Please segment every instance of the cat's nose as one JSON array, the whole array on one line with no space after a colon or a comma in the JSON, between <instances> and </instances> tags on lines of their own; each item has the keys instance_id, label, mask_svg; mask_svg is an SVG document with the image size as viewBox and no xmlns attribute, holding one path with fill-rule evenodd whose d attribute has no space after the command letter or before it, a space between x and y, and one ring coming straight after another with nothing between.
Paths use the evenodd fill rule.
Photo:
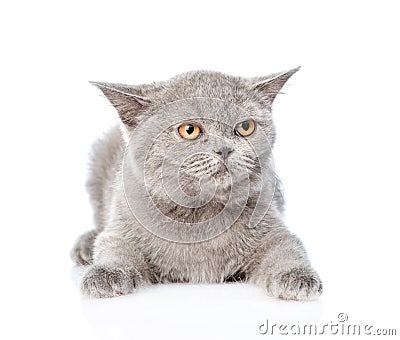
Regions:
<instances>
[{"instance_id":1,"label":"cat's nose","mask_svg":"<svg viewBox=\"0 0 400 340\"><path fill-rule=\"evenodd\" d=\"M225 161L229 156L229 155L235 150L231 148L224 146L226 147L223 147L219 150L214 152L221 156Z\"/></svg>"}]
</instances>

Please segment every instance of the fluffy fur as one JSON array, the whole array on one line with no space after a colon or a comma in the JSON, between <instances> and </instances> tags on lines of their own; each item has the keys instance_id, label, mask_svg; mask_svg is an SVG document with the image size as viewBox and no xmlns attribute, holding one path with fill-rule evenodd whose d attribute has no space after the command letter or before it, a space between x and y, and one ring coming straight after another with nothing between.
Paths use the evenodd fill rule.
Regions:
<instances>
[{"instance_id":1,"label":"fluffy fur","mask_svg":"<svg viewBox=\"0 0 400 340\"><path fill-rule=\"evenodd\" d=\"M112 129L94 145L90 164L91 172L87 185L94 211L96 229L81 235L70 254L76 263L89 266L81 285L83 293L91 297L110 297L131 293L143 285L168 282L217 283L227 281L244 280L261 286L269 295L283 299L306 300L322 294L322 284L316 272L312 269L301 241L287 230L281 216L283 202L273 169L271 149L275 140L275 130L272 119L271 108L274 98L286 82L298 69L258 78L235 77L216 72L197 71L184 74L165 82L149 85L132 86L119 84L94 83L114 106L121 117L122 125ZM188 121L197 123L204 129L201 137L193 141L183 140L177 132L177 126ZM233 132L234 124L252 118L257 124L255 132L247 138L236 136ZM255 227L249 227L260 197L270 197ZM172 197L179 199L184 196L188 204L178 203ZM196 146L202 148L200 153L189 151ZM157 217L159 213L178 224ZM229 215L238 217L228 223ZM225 215L218 214L225 210L229 212Z\"/></svg>"}]
</instances>

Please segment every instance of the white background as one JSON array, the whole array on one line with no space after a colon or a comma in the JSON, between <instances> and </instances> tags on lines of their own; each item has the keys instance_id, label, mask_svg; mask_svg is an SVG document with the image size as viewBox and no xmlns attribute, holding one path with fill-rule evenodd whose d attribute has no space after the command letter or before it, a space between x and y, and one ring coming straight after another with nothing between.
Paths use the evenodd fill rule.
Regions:
<instances>
[{"instance_id":1,"label":"white background","mask_svg":"<svg viewBox=\"0 0 400 340\"><path fill-rule=\"evenodd\" d=\"M290 324L336 322L338 313L347 313L350 322L400 330L399 315L399 163L399 12L395 1L241 1L161 2L145 1L36 1L3 2L0 6L0 102L1 194L0 339L167 339L262 338L258 326L266 321ZM89 300L81 297L78 287L79 271L69 259L69 251L76 237L93 226L91 211L84 188L87 153L93 140L118 120L116 112L87 81L93 80L136 84L162 80L191 69L210 69L243 76L259 76L299 66L303 66L275 102L274 113L278 136L275 152L276 167L285 185L287 201L287 224L305 243L312 262L324 281L325 294L317 301L304 303L279 301L268 298L260 288L240 284L202 286L172 285L150 287L130 296L109 300Z\"/></svg>"}]
</instances>

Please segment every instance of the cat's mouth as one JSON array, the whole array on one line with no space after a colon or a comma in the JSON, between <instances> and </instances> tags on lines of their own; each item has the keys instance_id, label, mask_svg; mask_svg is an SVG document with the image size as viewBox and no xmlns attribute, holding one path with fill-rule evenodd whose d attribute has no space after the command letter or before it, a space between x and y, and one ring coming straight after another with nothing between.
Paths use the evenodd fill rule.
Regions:
<instances>
[{"instance_id":1,"label":"cat's mouth","mask_svg":"<svg viewBox=\"0 0 400 340\"><path fill-rule=\"evenodd\" d=\"M218 165L217 166L217 173L225 173L229 172L229 171L226 165L223 161L219 161Z\"/></svg>"},{"instance_id":2,"label":"cat's mouth","mask_svg":"<svg viewBox=\"0 0 400 340\"><path fill-rule=\"evenodd\" d=\"M196 186L201 179L208 180L214 179L218 185L222 185L224 188L235 183L236 182L245 180L249 175L247 167L239 162L230 160L225 160L217 158L209 159L203 162L197 161L180 168L180 173L186 180L184 182L189 186Z\"/></svg>"},{"instance_id":3,"label":"cat's mouth","mask_svg":"<svg viewBox=\"0 0 400 340\"><path fill-rule=\"evenodd\" d=\"M232 177L232 172L228 167L226 163L221 160L216 164L212 167L212 177L218 181L216 182L231 182L232 180L231 175Z\"/></svg>"}]
</instances>

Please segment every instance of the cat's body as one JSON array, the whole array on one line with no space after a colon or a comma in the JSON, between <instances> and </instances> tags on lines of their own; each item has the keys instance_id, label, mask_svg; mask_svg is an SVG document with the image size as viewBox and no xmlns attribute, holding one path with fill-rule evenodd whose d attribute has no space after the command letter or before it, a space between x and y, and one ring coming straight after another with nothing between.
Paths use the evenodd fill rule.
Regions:
<instances>
[{"instance_id":1,"label":"cat's body","mask_svg":"<svg viewBox=\"0 0 400 340\"><path fill-rule=\"evenodd\" d=\"M286 229L281 218L282 202L281 196L276 194L276 184L270 155L258 157L251 154L252 150L235 136L212 141L211 132L220 136L229 125L216 121L221 113L232 109L225 106L223 110L218 107L221 101L234 105L233 110L245 110L259 125L255 131L260 136L246 139L246 143L250 141L253 149L262 148L261 129L265 131L269 144L273 144L275 135L270 113L270 108L275 95L294 71L263 78L247 80L211 72L194 72L175 78L169 82L149 86L133 87L100 83L96 84L104 93L118 111L124 124L111 130L94 145L91 161L91 173L87 184L95 214L96 229L81 236L71 253L73 258L79 264L92 264L82 281L82 289L87 295L97 297L108 297L131 293L140 285L167 282L218 283L231 280L247 280L266 288L270 295L287 299L307 299L322 293L322 284L310 265L301 242ZM190 167L197 162L203 162L216 180L217 186L214 197L207 203L194 208L182 207L160 192L161 182L175 179L171 170L164 170L160 154L170 145L182 143L185 150L198 143L204 144L217 154L216 159L193 153L198 158L185 162L190 165L179 178L181 187L192 197L198 195L198 184L194 179L205 175L204 166L199 171ZM138 128L139 124L172 103L179 103L189 98L196 98L185 105L184 116L194 107L198 113L202 110L215 112L215 116L195 119L204 130L197 141L182 140L171 128L164 129L160 136L146 144L146 125ZM143 196L137 195L143 174L139 167L143 146L148 146L146 164L150 172L145 185L157 208L170 219L187 223L187 227L165 227L159 219L141 221L134 211L143 210L150 216L156 213L145 207ZM241 178L243 169L250 168L249 190L243 199L234 197L234 206L243 208L235 219L219 232L215 232L227 219L216 217L224 208L229 209L229 192L245 180ZM255 227L248 227L261 190L260 181L267 183L264 190L271 195L271 200ZM125 160L132 133L144 132L143 141L132 142L132 164ZM214 219L214 223L202 229L195 222ZM255 158L263 160L264 173L256 165ZM217 150L227 150L224 143L229 143L231 150L226 154ZM252 163L240 164L246 158L253 158ZM226 165L225 171L218 160L221 156ZM174 154L173 159L179 158L181 151ZM182 124L189 118L192 123L193 117L184 117ZM180 109L173 108L171 116ZM179 122L178 116L174 121Z\"/></svg>"}]
</instances>

